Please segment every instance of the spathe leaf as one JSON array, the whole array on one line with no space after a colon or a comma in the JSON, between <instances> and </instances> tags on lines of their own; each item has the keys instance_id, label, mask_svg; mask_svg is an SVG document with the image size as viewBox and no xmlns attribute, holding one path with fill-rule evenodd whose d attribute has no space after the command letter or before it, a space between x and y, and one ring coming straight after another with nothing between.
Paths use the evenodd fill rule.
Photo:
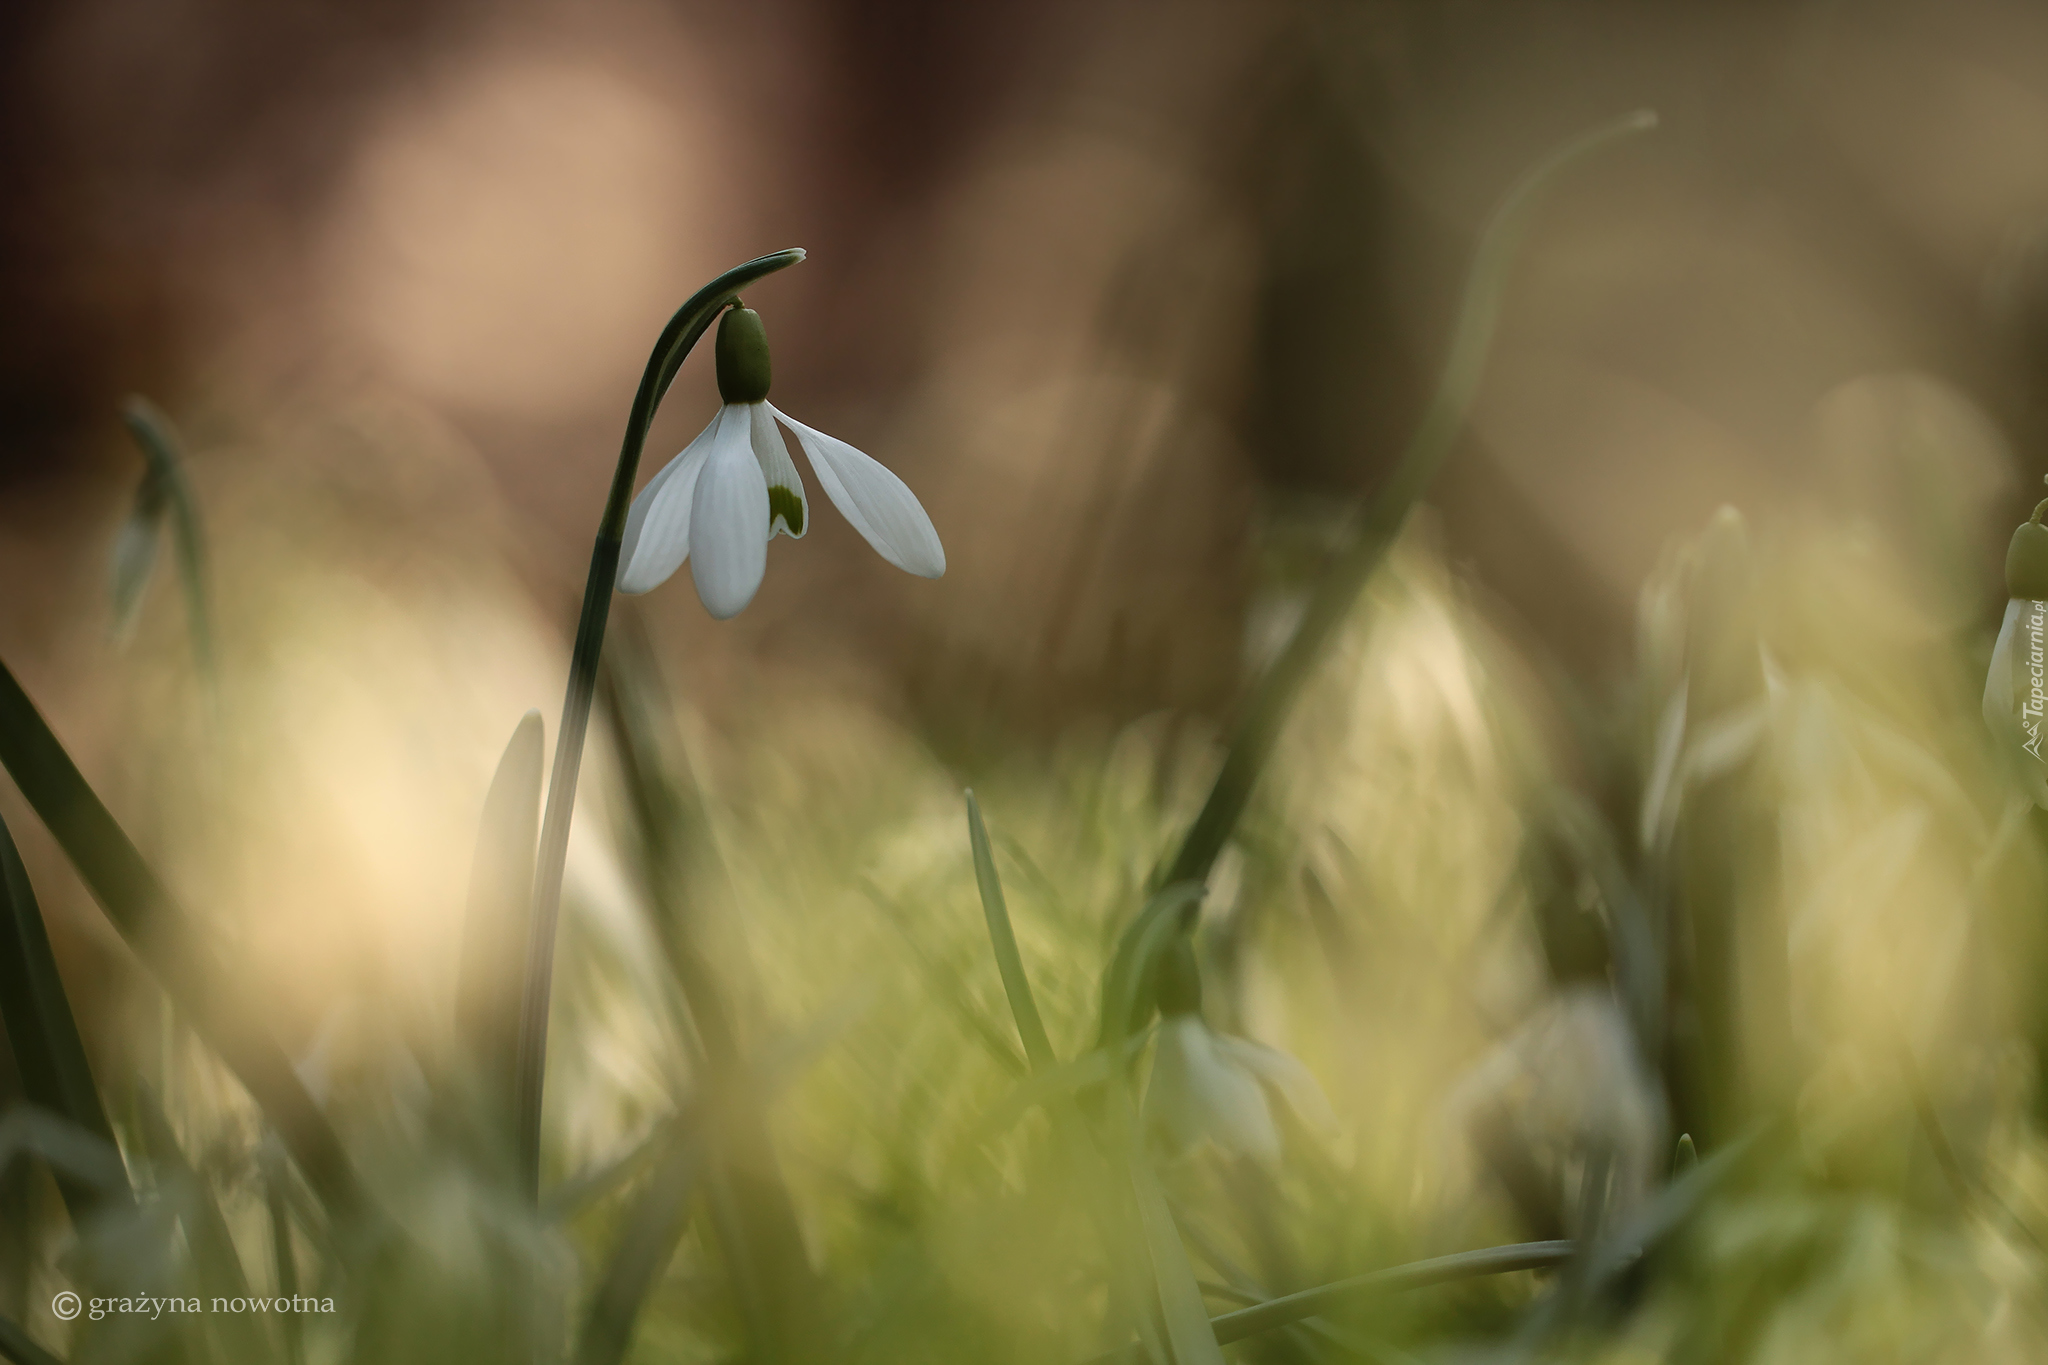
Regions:
<instances>
[{"instance_id":1,"label":"spathe leaf","mask_svg":"<svg viewBox=\"0 0 2048 1365\"><path fill-rule=\"evenodd\" d=\"M23 1092L31 1104L40 1105L114 1149L115 1140L58 970L33 890L5 822L0 820L0 1014L20 1072ZM82 1181L62 1170L56 1172L59 1189L75 1222L111 1202L117 1205L133 1204L125 1176L117 1188Z\"/></svg>"},{"instance_id":2,"label":"spathe leaf","mask_svg":"<svg viewBox=\"0 0 2048 1365\"><path fill-rule=\"evenodd\" d=\"M1181 882L1167 886L1152 897L1120 937L1102 982L1101 1017L1097 1046L1108 1047L1143 1027L1153 1008L1149 988L1155 961L1175 934L1187 932L1206 888L1198 882Z\"/></svg>"}]
</instances>

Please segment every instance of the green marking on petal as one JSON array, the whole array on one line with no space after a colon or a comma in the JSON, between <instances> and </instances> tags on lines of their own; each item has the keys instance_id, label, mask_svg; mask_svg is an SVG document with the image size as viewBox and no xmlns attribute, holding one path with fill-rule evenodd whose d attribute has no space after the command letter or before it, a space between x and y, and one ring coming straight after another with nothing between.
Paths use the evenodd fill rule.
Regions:
<instances>
[{"instance_id":1,"label":"green marking on petal","mask_svg":"<svg viewBox=\"0 0 2048 1365\"><path fill-rule=\"evenodd\" d=\"M798 493L782 484L769 487L770 521L771 534L778 517L783 521L792 537L801 536L805 528L805 504Z\"/></svg>"}]
</instances>

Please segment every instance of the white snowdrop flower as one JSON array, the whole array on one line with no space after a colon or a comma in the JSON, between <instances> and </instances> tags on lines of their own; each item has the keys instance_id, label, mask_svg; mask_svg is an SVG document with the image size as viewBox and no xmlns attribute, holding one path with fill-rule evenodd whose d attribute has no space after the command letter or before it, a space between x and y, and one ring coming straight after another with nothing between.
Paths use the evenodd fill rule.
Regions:
<instances>
[{"instance_id":1,"label":"white snowdrop flower","mask_svg":"<svg viewBox=\"0 0 2048 1365\"><path fill-rule=\"evenodd\" d=\"M809 507L804 487L776 422L794 433L828 499L881 556L906 572L935 579L945 572L944 550L925 510L900 478L853 446L796 421L766 401L771 371L765 332L755 311L735 306L722 316L714 350L722 407L704 431L650 481L630 505L616 586L627 594L646 593L668 579L688 558L700 599L714 618L730 618L751 602L764 576L767 544L777 533L800 539L809 528Z\"/></svg>"},{"instance_id":2,"label":"white snowdrop flower","mask_svg":"<svg viewBox=\"0 0 2048 1365\"><path fill-rule=\"evenodd\" d=\"M1983 714L1990 731L2011 759L2024 790L2037 806L2048 807L2048 761L2043 755L2044 715L2048 715L2048 529L2040 522L2048 501L2041 503L2031 520L2019 526L2009 547L2006 568L2009 599L1989 667L1983 701Z\"/></svg>"},{"instance_id":3,"label":"white snowdrop flower","mask_svg":"<svg viewBox=\"0 0 2048 1365\"><path fill-rule=\"evenodd\" d=\"M1158 996L1162 1019L1145 1100L1146 1120L1178 1150L1185 1151L1207 1138L1226 1148L1270 1163L1280 1156L1280 1140L1267 1090L1276 1090L1304 1120L1328 1132L1339 1124L1317 1080L1301 1062L1277 1050L1211 1031L1200 1016L1200 985L1191 944L1183 940L1161 960Z\"/></svg>"},{"instance_id":4,"label":"white snowdrop flower","mask_svg":"<svg viewBox=\"0 0 2048 1365\"><path fill-rule=\"evenodd\" d=\"M1610 1206L1621 1213L1640 1205L1668 1160L1666 1110L1661 1087L1639 1055L1634 1035L1609 988L1580 984L1552 997L1454 1088L1447 1106L1484 1151L1496 1142L1495 1155L1506 1153L1550 1185L1542 1194L1568 1213L1578 1202L1567 1193L1597 1161L1609 1163Z\"/></svg>"}]
</instances>

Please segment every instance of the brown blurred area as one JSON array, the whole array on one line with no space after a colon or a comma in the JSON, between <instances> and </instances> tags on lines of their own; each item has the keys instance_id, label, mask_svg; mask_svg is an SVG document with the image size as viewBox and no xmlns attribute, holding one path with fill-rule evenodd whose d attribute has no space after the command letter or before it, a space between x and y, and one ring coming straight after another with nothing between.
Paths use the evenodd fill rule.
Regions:
<instances>
[{"instance_id":1,"label":"brown blurred area","mask_svg":"<svg viewBox=\"0 0 2048 1365\"><path fill-rule=\"evenodd\" d=\"M763 288L784 407L881 455L927 496L956 567L937 589L889 579L828 513L802 548L779 546L767 589L737 628L713 633L684 590L650 604L658 623L697 651L765 653L797 663L822 648L1027 721L1167 705L1221 708L1235 689L1258 492L1337 498L1370 486L1411 429L1446 333L1462 265L1488 206L1517 168L1558 137L1639 104L1661 111L1663 132L1573 179L1528 244L1475 430L1437 493L1452 552L1566 659L1597 667L1620 646L1633 587L1664 538L1719 503L1843 498L1896 455L1827 434L1861 403L1924 408L1946 459L1985 497L2039 439L2048 125L2048 17L2029 4L1141 3L420 4L24 3L0 20L6 198L0 208L0 525L10 586L0 626L11 659L55 649L133 469L112 413L122 393L150 392L185 423L199 453L277 406L373 383L417 401L462 433L528 537L527 577L551 604L568 600L642 353L666 312L704 276L761 250L802 243L813 260ZM694 365L665 410L648 472L708 415L709 381Z\"/></svg>"},{"instance_id":2,"label":"brown blurred area","mask_svg":"<svg viewBox=\"0 0 2048 1365\"><path fill-rule=\"evenodd\" d=\"M1517 271L1474 425L1432 498L1450 554L1531 640L1596 679L1626 650L1636 586L1666 539L1728 501L1750 510L1834 506L1901 536L1933 487L1985 547L1952 606L1973 621L2044 431L2036 383L2048 354L2048 16L2029 3L1430 3L1064 3L796 0L749 6L645 3L19 2L0 16L0 564L0 650L28 679L90 716L107 542L138 468L114 415L121 394L150 393L186 429L199 481L301 466L360 491L374 460L304 436L308 414L373 400L431 427L452 464L371 497L381 533L431 540L452 509L487 506L541 621L564 637L627 401L661 321L705 277L764 250L802 244L811 260L753 293L776 345L777 402L897 468L934 513L952 568L936 585L893 574L823 505L805 542L777 541L762 596L732 625L709 622L682 577L644 605L691 692L712 697L763 667L837 672L887 708L984 733L1044 734L1083 714L1226 710L1242 679L1246 611L1269 581L1265 530L1338 511L1396 458L1430 389L1477 231L1512 175L1555 140L1640 105L1660 111L1663 130L1573 174L1542 212ZM667 400L642 479L706 421L716 400L701 356Z\"/></svg>"}]
</instances>

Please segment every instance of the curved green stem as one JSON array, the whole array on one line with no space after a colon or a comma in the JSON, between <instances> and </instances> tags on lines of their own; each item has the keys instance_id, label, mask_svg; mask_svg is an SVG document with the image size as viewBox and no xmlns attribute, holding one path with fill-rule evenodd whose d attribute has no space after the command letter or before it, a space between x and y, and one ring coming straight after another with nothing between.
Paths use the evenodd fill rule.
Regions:
<instances>
[{"instance_id":1,"label":"curved green stem","mask_svg":"<svg viewBox=\"0 0 2048 1365\"><path fill-rule=\"evenodd\" d=\"M710 324L745 286L805 259L800 248L765 255L720 275L697 292L673 315L654 347L632 404L617 465L596 538L576 635L536 863L533 912L519 1027L518 1086L515 1105L521 1176L531 1198L538 1199L541 1111L553 956L570 821L599 662L640 457L655 411L686 357Z\"/></svg>"},{"instance_id":2,"label":"curved green stem","mask_svg":"<svg viewBox=\"0 0 2048 1365\"><path fill-rule=\"evenodd\" d=\"M1525 172L1497 208L1482 237L1468 277L1445 368L1418 429L1388 482L1356 519L1348 544L1316 589L1293 636L1260 681L1233 734L1222 769L1174 861L1156 882L1204 881L1247 804L1287 714L1324 647L1379 564L1450 449L1469 414L1497 322L1509 269L1529 215L1541 193L1559 172L1586 155L1618 139L1654 128L1657 119L1650 111L1637 111L1562 144Z\"/></svg>"}]
</instances>

